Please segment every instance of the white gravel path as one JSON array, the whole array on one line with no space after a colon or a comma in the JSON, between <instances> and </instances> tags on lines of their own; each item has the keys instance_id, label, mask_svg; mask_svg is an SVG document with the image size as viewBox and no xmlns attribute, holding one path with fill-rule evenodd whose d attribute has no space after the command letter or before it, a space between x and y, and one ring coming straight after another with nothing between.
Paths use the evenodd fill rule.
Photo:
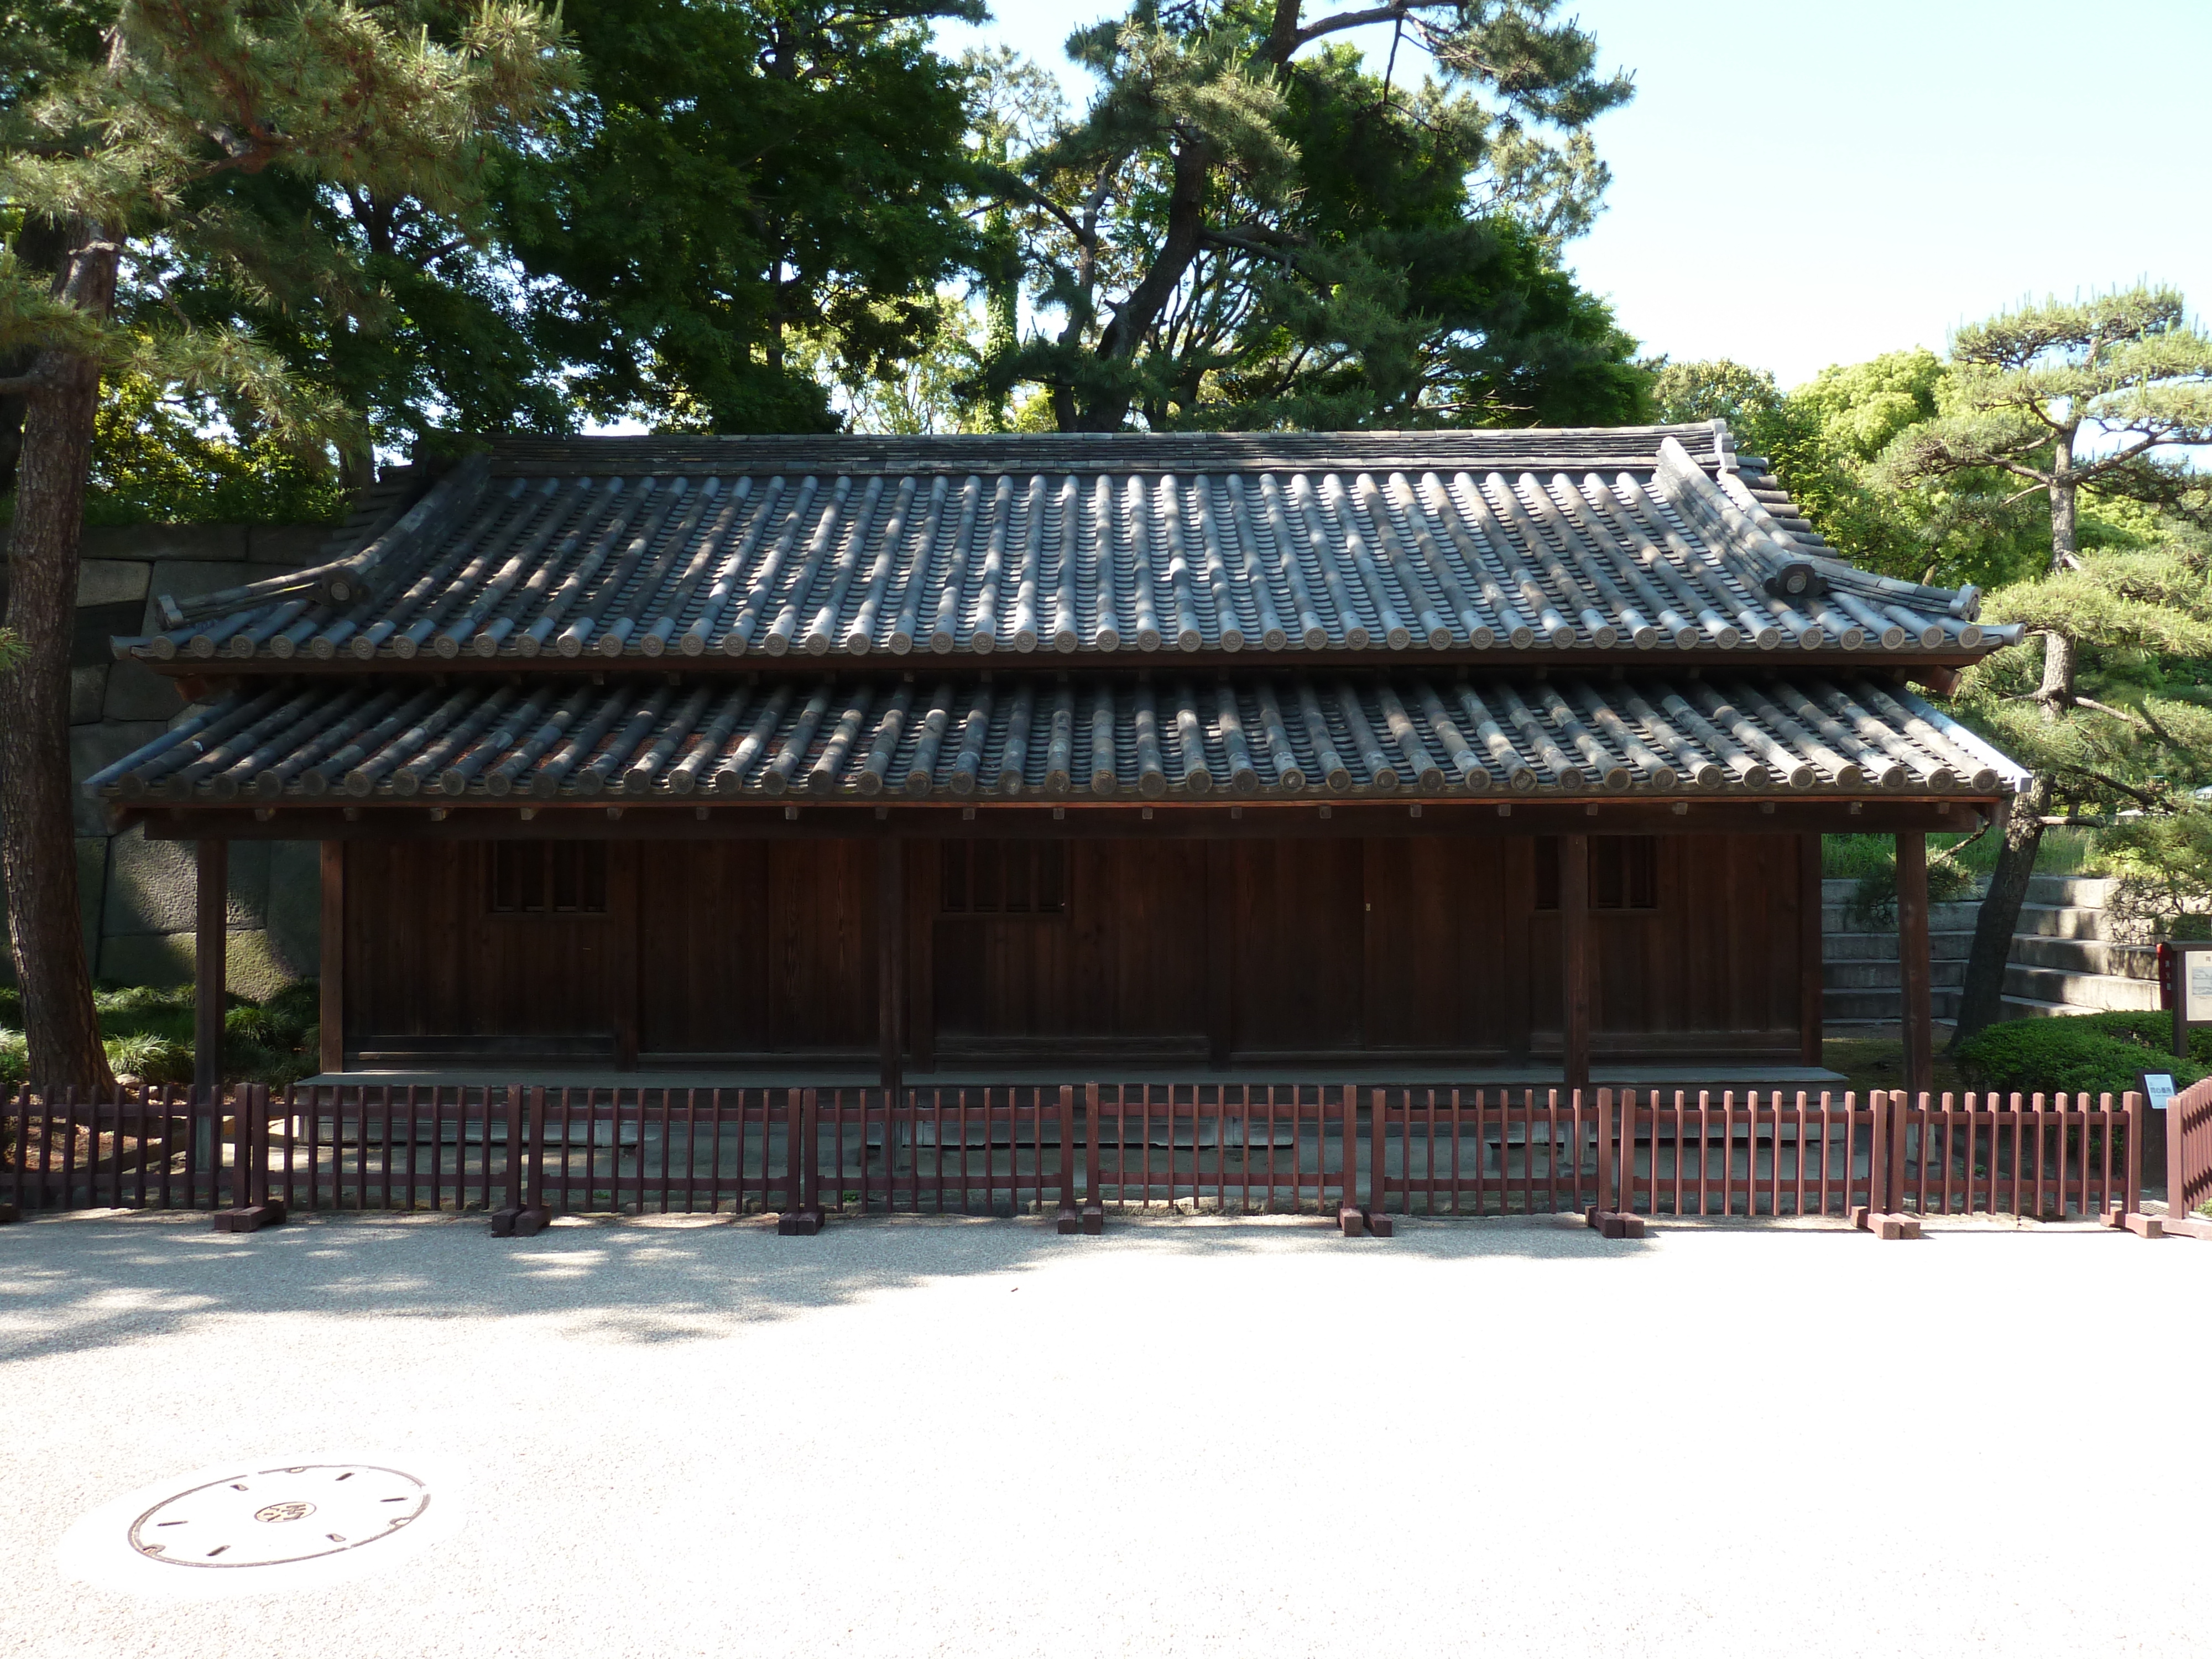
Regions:
<instances>
[{"instance_id":1,"label":"white gravel path","mask_svg":"<svg viewBox=\"0 0 2212 1659\"><path fill-rule=\"evenodd\" d=\"M249 1239L213 1236L204 1218L50 1219L0 1230L0 1557L9 1572L0 1653L33 1655L906 1655L2171 1654L2212 1649L2212 1538L2186 1495L2206 1486L2202 1383L2212 1356L2212 1246L2070 1229L1944 1231L1913 1245L1816 1229L1665 1228L1636 1245L1547 1223L1406 1224L1395 1241L1346 1243L1312 1225L1155 1221L1068 1240L1033 1222L845 1224L805 1241L748 1225L563 1224L532 1241L492 1241L480 1222L307 1221ZM462 1471L467 1519L456 1537L392 1572L300 1595L168 1606L73 1583L55 1564L56 1540L87 1509L204 1464L321 1448L374 1448Z\"/></svg>"}]
</instances>

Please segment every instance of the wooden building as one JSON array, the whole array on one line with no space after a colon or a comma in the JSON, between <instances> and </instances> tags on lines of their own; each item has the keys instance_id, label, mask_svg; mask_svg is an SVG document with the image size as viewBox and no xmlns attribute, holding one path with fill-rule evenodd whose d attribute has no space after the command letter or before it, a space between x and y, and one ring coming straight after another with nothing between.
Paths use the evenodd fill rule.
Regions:
<instances>
[{"instance_id":1,"label":"wooden building","mask_svg":"<svg viewBox=\"0 0 2212 1659\"><path fill-rule=\"evenodd\" d=\"M1425 1066L1638 1060L1818 1061L1820 833L1850 829L1899 835L1909 939L1922 836L1974 827L2003 808L2019 770L1917 694L2012 635L1976 623L1976 595L1874 577L1840 561L1719 423L1673 428L1303 435L517 440L451 468L331 565L162 608L168 631L116 647L193 682L190 717L86 786L154 836L195 839L212 875L235 837L318 838L325 847L324 1065L879 1066L887 1078L957 1066Z\"/></svg>"}]
</instances>

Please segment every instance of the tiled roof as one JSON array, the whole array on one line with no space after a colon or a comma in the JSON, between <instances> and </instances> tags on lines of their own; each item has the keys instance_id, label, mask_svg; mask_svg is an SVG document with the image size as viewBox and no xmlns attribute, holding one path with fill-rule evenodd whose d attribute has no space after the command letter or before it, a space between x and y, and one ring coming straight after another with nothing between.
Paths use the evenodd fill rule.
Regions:
<instances>
[{"instance_id":1,"label":"tiled roof","mask_svg":"<svg viewBox=\"0 0 2212 1659\"><path fill-rule=\"evenodd\" d=\"M488 678L276 678L238 690L87 782L87 791L122 805L153 802L438 801L914 797L1152 799L1199 796L1462 798L1474 794L1814 793L1878 789L1986 796L2018 787L2019 769L1964 729L1885 677L1583 675L1318 674L984 679L973 673L845 672L673 684L666 674L592 682L568 674L502 684Z\"/></svg>"},{"instance_id":2,"label":"tiled roof","mask_svg":"<svg viewBox=\"0 0 2212 1659\"><path fill-rule=\"evenodd\" d=\"M1629 665L1686 653L1774 654L1860 665L1896 652L1969 658L2012 635L1974 623L1978 596L1872 576L1836 559L1770 479L1736 459L1724 428L1707 426L1580 430L1165 437L510 441L462 465L363 548L319 569L173 605L167 633L120 645L149 658L212 658L280 669L288 659L375 664L442 658L556 666L562 658L1026 656L1061 663L1251 653L1399 658L1428 653L1500 665L1601 653Z\"/></svg>"}]
</instances>

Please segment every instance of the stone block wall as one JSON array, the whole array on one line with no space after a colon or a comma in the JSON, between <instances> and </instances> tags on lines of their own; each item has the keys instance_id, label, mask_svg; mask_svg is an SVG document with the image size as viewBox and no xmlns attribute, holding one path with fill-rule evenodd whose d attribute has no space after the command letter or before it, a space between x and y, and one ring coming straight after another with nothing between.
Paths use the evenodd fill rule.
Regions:
<instances>
[{"instance_id":1,"label":"stone block wall","mask_svg":"<svg viewBox=\"0 0 2212 1659\"><path fill-rule=\"evenodd\" d=\"M173 681L139 664L112 659L110 637L154 632L153 596L166 592L181 599L315 563L334 532L330 526L150 525L87 527L82 545L72 663L70 750L73 777L82 780L158 735L185 712ZM95 978L131 984L187 983L193 974L196 876L191 843L148 841L137 828L111 835L98 804L79 796L75 803L79 880L88 958ZM230 854L228 962L232 988L257 999L318 970L319 942L319 847L308 842L236 842ZM10 974L5 951L0 951L0 976Z\"/></svg>"}]
</instances>

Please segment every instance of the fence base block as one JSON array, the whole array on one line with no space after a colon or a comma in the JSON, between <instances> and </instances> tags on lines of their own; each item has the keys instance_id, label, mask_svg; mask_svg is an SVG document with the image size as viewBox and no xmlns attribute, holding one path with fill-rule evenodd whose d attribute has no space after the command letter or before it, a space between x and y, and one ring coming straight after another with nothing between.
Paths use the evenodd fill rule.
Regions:
<instances>
[{"instance_id":1,"label":"fence base block","mask_svg":"<svg viewBox=\"0 0 2212 1659\"><path fill-rule=\"evenodd\" d=\"M2164 1237L2163 1218L2138 1212L2124 1213L2115 1212L2112 1218L2107 1221L2106 1225L2118 1227L2144 1239L2155 1240Z\"/></svg>"},{"instance_id":2,"label":"fence base block","mask_svg":"<svg viewBox=\"0 0 2212 1659\"><path fill-rule=\"evenodd\" d=\"M491 1213L489 1231L492 1237L532 1237L544 1231L550 1220L550 1211L543 1206L504 1207Z\"/></svg>"},{"instance_id":3,"label":"fence base block","mask_svg":"<svg viewBox=\"0 0 2212 1659\"><path fill-rule=\"evenodd\" d=\"M1395 1237L1395 1224L1392 1218L1386 1212L1370 1208L1362 1212L1368 1233L1370 1237L1386 1239Z\"/></svg>"},{"instance_id":4,"label":"fence base block","mask_svg":"<svg viewBox=\"0 0 2212 1659\"><path fill-rule=\"evenodd\" d=\"M1343 1236L1349 1238L1362 1237L1365 1231L1366 1219L1363 1212L1356 1207L1346 1206L1339 1209L1338 1222Z\"/></svg>"},{"instance_id":5,"label":"fence base block","mask_svg":"<svg viewBox=\"0 0 2212 1659\"><path fill-rule=\"evenodd\" d=\"M2163 1236L2178 1236L2203 1240L2212 1239L2212 1219L2194 1216L2176 1217L2169 1215L2160 1218Z\"/></svg>"},{"instance_id":6,"label":"fence base block","mask_svg":"<svg viewBox=\"0 0 2212 1659\"><path fill-rule=\"evenodd\" d=\"M1919 1218L1911 1214L1874 1212L1861 1205L1851 1209L1851 1218L1854 1228L1869 1232L1884 1241L1917 1240L1923 1237Z\"/></svg>"},{"instance_id":7,"label":"fence base block","mask_svg":"<svg viewBox=\"0 0 2212 1659\"><path fill-rule=\"evenodd\" d=\"M0 1202L0 1224L6 1224L19 1222L21 1218L18 1206L11 1202Z\"/></svg>"},{"instance_id":8,"label":"fence base block","mask_svg":"<svg viewBox=\"0 0 2212 1659\"><path fill-rule=\"evenodd\" d=\"M214 1231L223 1233L240 1234L252 1233L264 1228L283 1224L287 1218L286 1207L281 1200L270 1200L265 1202L216 1212L213 1218Z\"/></svg>"},{"instance_id":9,"label":"fence base block","mask_svg":"<svg viewBox=\"0 0 2212 1659\"><path fill-rule=\"evenodd\" d=\"M1593 1208L1585 1212L1586 1224L1601 1234L1601 1237L1609 1240L1640 1239L1645 1236L1645 1222L1644 1218L1627 1212L1609 1212Z\"/></svg>"},{"instance_id":10,"label":"fence base block","mask_svg":"<svg viewBox=\"0 0 2212 1659\"><path fill-rule=\"evenodd\" d=\"M818 1207L784 1212L779 1217L777 1231L780 1237L813 1237L820 1232L826 1218L824 1211Z\"/></svg>"},{"instance_id":11,"label":"fence base block","mask_svg":"<svg viewBox=\"0 0 2212 1659\"><path fill-rule=\"evenodd\" d=\"M1071 1205L1063 1205L1056 1211L1055 1231L1060 1236L1077 1236L1083 1231L1082 1219L1078 1211Z\"/></svg>"},{"instance_id":12,"label":"fence base block","mask_svg":"<svg viewBox=\"0 0 2212 1659\"><path fill-rule=\"evenodd\" d=\"M1103 1204L1090 1202L1082 1206L1080 1231L1084 1236L1103 1236L1104 1217Z\"/></svg>"}]
</instances>

